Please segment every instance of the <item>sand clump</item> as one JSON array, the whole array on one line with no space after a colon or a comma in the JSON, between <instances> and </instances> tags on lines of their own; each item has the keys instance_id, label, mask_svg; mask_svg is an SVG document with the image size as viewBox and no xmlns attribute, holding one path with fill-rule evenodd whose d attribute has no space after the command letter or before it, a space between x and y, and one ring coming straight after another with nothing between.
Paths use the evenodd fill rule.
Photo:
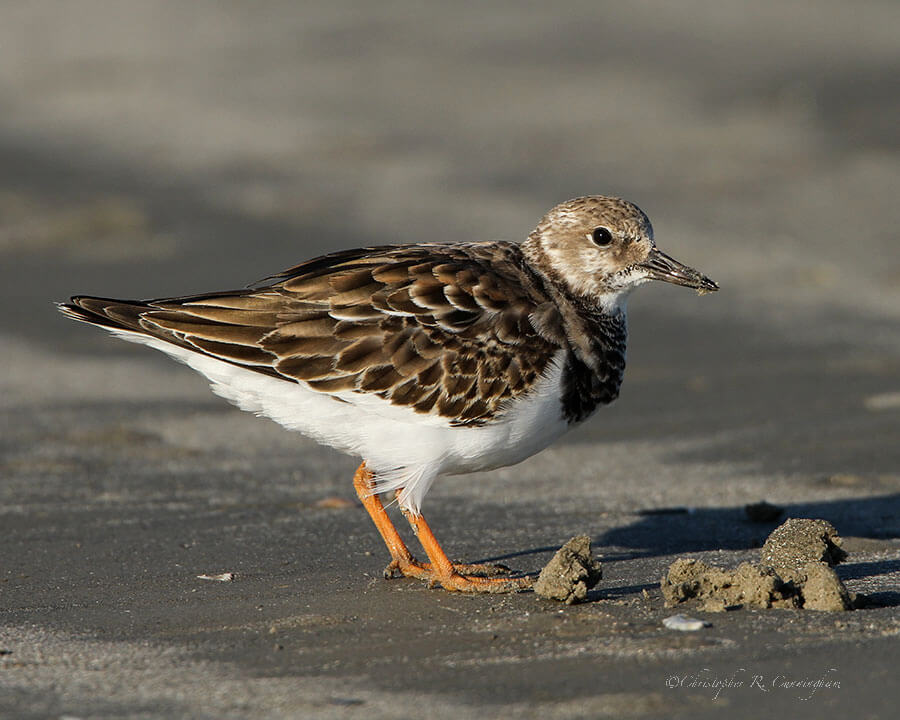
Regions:
<instances>
[{"instance_id":1,"label":"sand clump","mask_svg":"<svg viewBox=\"0 0 900 720\"><path fill-rule=\"evenodd\" d=\"M771 567L785 569L794 569L810 562L825 563L832 568L847 557L847 553L840 547L842 542L834 527L823 519L789 519L769 535L761 551L761 562Z\"/></svg>"},{"instance_id":2,"label":"sand clump","mask_svg":"<svg viewBox=\"0 0 900 720\"><path fill-rule=\"evenodd\" d=\"M836 611L853 609L854 600L832 568L847 556L841 548L841 540L833 526L824 520L789 519L770 534L761 552L761 560L758 564L744 563L733 569L718 568L695 559L680 558L673 562L660 584L667 608L692 600L698 600L701 610L720 611L745 607L768 608L798 608Z\"/></svg>"},{"instance_id":3,"label":"sand clump","mask_svg":"<svg viewBox=\"0 0 900 720\"><path fill-rule=\"evenodd\" d=\"M590 538L585 534L573 538L560 548L551 560L543 569L533 587L535 593L545 598L562 601L569 605L586 599L588 591L596 585L602 577L601 563L593 558Z\"/></svg>"}]
</instances>

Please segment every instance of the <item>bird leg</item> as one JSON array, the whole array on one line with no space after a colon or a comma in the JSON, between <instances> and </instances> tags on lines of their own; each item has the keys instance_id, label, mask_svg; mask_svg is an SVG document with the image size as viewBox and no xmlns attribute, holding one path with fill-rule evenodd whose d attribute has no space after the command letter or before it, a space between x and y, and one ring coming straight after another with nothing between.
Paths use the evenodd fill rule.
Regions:
<instances>
[{"instance_id":1,"label":"bird leg","mask_svg":"<svg viewBox=\"0 0 900 720\"><path fill-rule=\"evenodd\" d=\"M440 583L443 588L452 591L498 593L514 592L530 588L534 580L529 577L486 577L486 575L504 571L496 566L455 564L451 563L422 515L413 513L407 510L401 510L406 517L430 560L430 567L432 574L431 581Z\"/></svg>"},{"instance_id":2,"label":"bird leg","mask_svg":"<svg viewBox=\"0 0 900 720\"><path fill-rule=\"evenodd\" d=\"M419 566L405 544L388 516L378 495L374 493L373 476L363 462L356 471L353 479L354 487L360 500L370 516L391 554L392 560L385 571L386 578L392 576L395 569L406 575L407 571Z\"/></svg>"},{"instance_id":3,"label":"bird leg","mask_svg":"<svg viewBox=\"0 0 900 720\"><path fill-rule=\"evenodd\" d=\"M447 557L424 518L405 510L401 510L409 522L431 563L419 563L410 552L391 521L374 489L371 473L362 462L354 477L354 486L361 501L375 524L393 559L384 572L386 577L391 577L395 574L423 579L452 591L502 593L526 589L532 585L532 578L486 577L507 571L502 566L453 564Z\"/></svg>"}]
</instances>

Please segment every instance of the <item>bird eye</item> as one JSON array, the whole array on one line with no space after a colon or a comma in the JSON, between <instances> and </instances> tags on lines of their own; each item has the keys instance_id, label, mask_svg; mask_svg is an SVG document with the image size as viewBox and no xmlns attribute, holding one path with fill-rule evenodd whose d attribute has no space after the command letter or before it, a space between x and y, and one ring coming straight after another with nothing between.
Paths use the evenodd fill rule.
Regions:
<instances>
[{"instance_id":1,"label":"bird eye","mask_svg":"<svg viewBox=\"0 0 900 720\"><path fill-rule=\"evenodd\" d=\"M601 226L594 229L589 237L597 246L606 246L610 244L613 239L611 231L605 227Z\"/></svg>"}]
</instances>

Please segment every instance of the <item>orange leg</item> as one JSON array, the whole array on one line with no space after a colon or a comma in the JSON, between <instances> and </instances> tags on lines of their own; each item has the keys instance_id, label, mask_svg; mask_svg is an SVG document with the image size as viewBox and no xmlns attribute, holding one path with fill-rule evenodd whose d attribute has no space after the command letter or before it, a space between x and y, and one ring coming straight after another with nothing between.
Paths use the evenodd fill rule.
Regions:
<instances>
[{"instance_id":1,"label":"orange leg","mask_svg":"<svg viewBox=\"0 0 900 720\"><path fill-rule=\"evenodd\" d=\"M484 577L506 570L500 566L472 565L454 565L447 557L427 523L422 516L403 511L429 558L431 563L420 563L415 560L395 528L377 495L373 494L372 476L363 462L354 474L354 486L361 501L373 520L393 559L385 571L385 577L392 577L396 571L402 575L427 580L433 584L438 583L447 590L470 592L510 592L525 589L532 585L533 580L529 577L515 578Z\"/></svg>"},{"instance_id":2,"label":"orange leg","mask_svg":"<svg viewBox=\"0 0 900 720\"><path fill-rule=\"evenodd\" d=\"M388 516L378 495L373 493L372 475L363 462L356 471L353 479L354 487L360 500L369 514L386 545L392 557L392 562L385 571L386 578L392 576L394 570L400 570L404 575L406 567L415 567L417 563Z\"/></svg>"},{"instance_id":3,"label":"orange leg","mask_svg":"<svg viewBox=\"0 0 900 720\"><path fill-rule=\"evenodd\" d=\"M498 568L494 566L474 565L454 565L448 558L422 515L414 515L407 511L403 511L430 560L431 581L440 583L443 588L451 591L501 593L520 591L532 587L533 579L529 577L485 577L486 574L496 574ZM471 571L478 574L466 574Z\"/></svg>"}]
</instances>

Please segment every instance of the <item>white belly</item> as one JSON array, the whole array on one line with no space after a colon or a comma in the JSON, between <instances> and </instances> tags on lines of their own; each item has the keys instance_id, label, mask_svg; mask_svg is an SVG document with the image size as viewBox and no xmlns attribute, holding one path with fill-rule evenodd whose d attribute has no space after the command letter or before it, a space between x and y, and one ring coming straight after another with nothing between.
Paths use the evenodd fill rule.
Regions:
<instances>
[{"instance_id":1,"label":"white belly","mask_svg":"<svg viewBox=\"0 0 900 720\"><path fill-rule=\"evenodd\" d=\"M111 331L124 339L148 345L166 353L207 377L214 392L243 409L272 419L289 429L298 431L332 447L363 459L374 472L378 493L401 488L400 504L417 513L430 485L439 474L458 474L501 467L517 463L543 449L560 437L568 428L561 406L560 394L562 355L557 356L531 392L506 410L498 420L478 427L455 427L438 415L423 415L407 407L394 405L375 395L349 392L330 395L313 390L303 383L283 380L237 366L145 335L124 331Z\"/></svg>"}]
</instances>

